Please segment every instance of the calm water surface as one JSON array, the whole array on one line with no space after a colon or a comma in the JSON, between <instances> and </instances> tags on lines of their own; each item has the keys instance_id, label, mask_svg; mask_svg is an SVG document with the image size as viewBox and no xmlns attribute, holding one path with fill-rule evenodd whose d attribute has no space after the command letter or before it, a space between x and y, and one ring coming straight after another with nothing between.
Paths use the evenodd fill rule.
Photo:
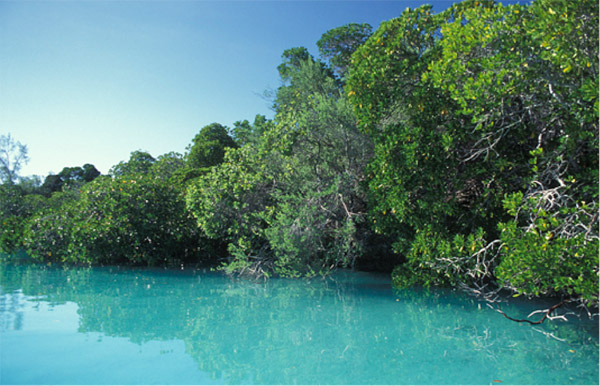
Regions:
<instances>
[{"instance_id":1,"label":"calm water surface","mask_svg":"<svg viewBox=\"0 0 600 386\"><path fill-rule=\"evenodd\" d=\"M364 273L341 272L328 279L298 280L273 279L265 283L231 279L218 274L196 271L105 268L70 268L40 265L5 264L0 264L0 384L385 384L501 384L578 384L599 384L598 320L572 318L569 323L555 321L535 326L514 323L468 296L450 291L393 292L388 277ZM503 306L505 311L517 317L524 317L532 310L548 304L521 302Z\"/></svg>"}]
</instances>

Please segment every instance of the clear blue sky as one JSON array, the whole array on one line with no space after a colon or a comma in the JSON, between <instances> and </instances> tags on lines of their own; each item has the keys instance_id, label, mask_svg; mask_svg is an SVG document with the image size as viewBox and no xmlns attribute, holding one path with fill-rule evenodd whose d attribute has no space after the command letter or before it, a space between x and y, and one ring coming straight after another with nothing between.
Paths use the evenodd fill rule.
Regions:
<instances>
[{"instance_id":1,"label":"clear blue sky","mask_svg":"<svg viewBox=\"0 0 600 386\"><path fill-rule=\"evenodd\" d=\"M368 22L376 29L382 21L396 17L407 7L415 8L423 3L432 3L436 13L452 4L454 0L336 1L19 1L0 0L0 134L10 133L15 139L28 146L30 161L21 171L21 175L57 173L64 167L92 163L103 173L136 150L145 150L156 156L172 151L183 153L194 136L204 126L215 121L231 127L236 120L252 120L257 113L272 117L269 103L261 96L265 90L277 88L280 84L276 68L285 49L304 45L317 57L316 41L328 30L351 22Z\"/></svg>"}]
</instances>

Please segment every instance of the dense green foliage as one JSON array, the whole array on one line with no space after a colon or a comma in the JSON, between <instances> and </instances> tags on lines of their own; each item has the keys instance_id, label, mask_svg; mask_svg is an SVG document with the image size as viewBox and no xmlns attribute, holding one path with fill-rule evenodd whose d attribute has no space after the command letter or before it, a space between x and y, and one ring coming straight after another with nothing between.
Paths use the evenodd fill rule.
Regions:
<instances>
[{"instance_id":1,"label":"dense green foliage","mask_svg":"<svg viewBox=\"0 0 600 386\"><path fill-rule=\"evenodd\" d=\"M2 185L0 191L2 202L2 219L3 229L0 235L0 246L4 252L13 252L19 249L25 249L31 257L41 260L93 264L175 265L204 262L224 254L220 243L203 237L190 213L185 209L184 190L187 173L185 159L179 154L171 153L155 158L145 152L135 151L127 162L121 162L112 169L113 176L101 176L97 178L93 165L86 165L82 168L65 168L58 176L61 182L56 191L50 191L51 195L47 198L39 193L47 194L47 184L40 185L36 194L25 194L20 185Z\"/></svg>"},{"instance_id":2,"label":"dense green foliage","mask_svg":"<svg viewBox=\"0 0 600 386\"><path fill-rule=\"evenodd\" d=\"M217 123L213 123L203 128L194 138L193 142L188 149L187 162L190 167L197 168L211 167L221 163L227 148L234 148L238 146L230 136L227 128Z\"/></svg>"},{"instance_id":3,"label":"dense green foliage","mask_svg":"<svg viewBox=\"0 0 600 386\"><path fill-rule=\"evenodd\" d=\"M350 24L327 31L317 43L323 61L314 58L304 46L285 50L278 70L282 81L273 98L274 119L258 115L253 122L239 120L231 130L217 123L206 126L194 137L184 157L173 152L157 158L138 150L99 179L92 165L65 169L57 175L48 176L39 190L25 179L16 184L18 164L8 159L26 159L26 149L2 137L1 235L0 249L7 252L25 247L34 258L91 263L170 264L204 261L207 256L223 255L222 268L230 272L291 276L323 274L337 267L369 266L385 260L399 263L393 273L395 285L445 285L482 288L490 284L525 295L557 295L598 304L598 3L593 1L538 0L527 6L503 6L492 1L466 0L434 15L430 6L408 9L373 32L368 24Z\"/></svg>"},{"instance_id":4,"label":"dense green foliage","mask_svg":"<svg viewBox=\"0 0 600 386\"><path fill-rule=\"evenodd\" d=\"M523 294L563 294L598 302L598 29L598 2L538 1L529 6L504 6L488 1L464 1L435 16L427 6L404 12L400 18L387 22L354 54L347 89L363 130L375 140L375 156L369 167L371 217L376 231L396 236L395 250L408 258L394 273L396 284L470 284L497 279L500 284Z\"/></svg>"},{"instance_id":5,"label":"dense green foliage","mask_svg":"<svg viewBox=\"0 0 600 386\"><path fill-rule=\"evenodd\" d=\"M90 182L100 175L100 173L92 164L86 164L81 167L65 167L59 174L51 174L46 177L43 184L41 185L40 189L43 194L50 196L52 193L60 191L67 185L71 187L80 186L86 182Z\"/></svg>"},{"instance_id":6,"label":"dense green foliage","mask_svg":"<svg viewBox=\"0 0 600 386\"><path fill-rule=\"evenodd\" d=\"M365 209L362 190L359 185L365 165L370 156L369 140L358 132L352 111L335 79L325 65L306 55L307 51L300 48L286 51L280 72L285 83L278 91L275 103L277 114L274 122L268 123L260 120L253 125L261 134L241 148L228 151L222 164L192 184L188 192L188 205L198 220L198 224L207 235L228 241L231 258L226 267L228 271L258 272L266 274L275 273L288 276L309 275L326 272L339 265L351 266L360 254L362 242L359 227ZM251 127L245 123L245 137L251 137Z\"/></svg>"},{"instance_id":7,"label":"dense green foliage","mask_svg":"<svg viewBox=\"0 0 600 386\"><path fill-rule=\"evenodd\" d=\"M185 211L183 197L173 186L151 175L134 174L116 178L102 177L84 187L75 205L67 204L56 210L43 211L34 216L25 232L25 239L30 255L50 258L54 256L63 261L105 263L126 263L170 264L188 261L195 255L200 244L197 230L192 219ZM54 234L48 234L51 229Z\"/></svg>"},{"instance_id":8,"label":"dense green foliage","mask_svg":"<svg viewBox=\"0 0 600 386\"><path fill-rule=\"evenodd\" d=\"M372 32L372 27L366 23L361 24L351 23L350 24L335 28L326 32L317 43L321 57L328 61L330 65L340 78L344 78L347 70L350 65L352 55L368 38Z\"/></svg>"},{"instance_id":9,"label":"dense green foliage","mask_svg":"<svg viewBox=\"0 0 600 386\"><path fill-rule=\"evenodd\" d=\"M23 228L26 221L39 207L39 195L27 195L22 187L18 185L4 184L0 186L0 252L10 253L18 250L22 243L22 238Z\"/></svg>"}]
</instances>

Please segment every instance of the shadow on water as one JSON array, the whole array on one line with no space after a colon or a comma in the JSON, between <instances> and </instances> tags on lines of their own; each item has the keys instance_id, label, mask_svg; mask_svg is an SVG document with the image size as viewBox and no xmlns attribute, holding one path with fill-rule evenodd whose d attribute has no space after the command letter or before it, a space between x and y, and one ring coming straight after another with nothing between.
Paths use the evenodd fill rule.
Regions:
<instances>
[{"instance_id":1,"label":"shadow on water","mask_svg":"<svg viewBox=\"0 0 600 386\"><path fill-rule=\"evenodd\" d=\"M215 273L198 270L133 269L113 267L84 268L4 263L0 267L2 330L19 330L23 324L24 302L43 302L53 305L72 303L77 305L78 333L101 333L107 336L125 338L136 344L158 341L180 340L199 368L213 379L229 383L378 384L401 383L434 384L453 383L491 383L495 378L505 383L534 384L595 383L598 378L598 321L572 319L569 323L551 322L535 327L520 325L507 320L481 303L460 293L442 290L393 291L389 278L374 274L341 271L331 277L306 280L273 279L265 282L231 278ZM537 304L521 300L506 306L504 311L519 315Z\"/></svg>"}]
</instances>

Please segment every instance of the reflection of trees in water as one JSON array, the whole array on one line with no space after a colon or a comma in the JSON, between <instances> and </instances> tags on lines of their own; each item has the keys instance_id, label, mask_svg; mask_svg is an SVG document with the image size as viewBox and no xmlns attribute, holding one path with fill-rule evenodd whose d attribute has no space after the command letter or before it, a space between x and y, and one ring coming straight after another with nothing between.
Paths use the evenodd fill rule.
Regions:
<instances>
[{"instance_id":1,"label":"reflection of trees in water","mask_svg":"<svg viewBox=\"0 0 600 386\"><path fill-rule=\"evenodd\" d=\"M23 320L23 311L25 300L21 292L19 291L14 291L6 294L4 290L0 285L0 331L11 330L19 330L22 328Z\"/></svg>"},{"instance_id":2,"label":"reflection of trees in water","mask_svg":"<svg viewBox=\"0 0 600 386\"><path fill-rule=\"evenodd\" d=\"M438 291L409 291L394 293L388 285L368 275L343 273L333 278L311 281L278 279L261 282L227 279L212 273L201 274L160 270L132 270L113 268L65 268L41 266L15 266L0 270L0 283L5 293L21 288L25 295L47 295L48 301L57 303L69 301L78 303L81 332L101 332L110 336L126 337L136 343L158 340L183 339L187 351L197 362L200 369L216 379L224 378L228 383L432 383L459 382L488 382L490 374L504 374L521 383L540 383L531 373L532 366L545 366L551 362L568 372L573 361L589 360L590 352L597 357L597 330L590 342L592 349L569 352L569 345L591 336L589 331L575 328L576 324L549 323L537 327L566 341L550 339L531 328L508 321L470 298L452 292ZM457 374L433 374L431 368L460 368ZM535 361L519 370L514 368L516 361Z\"/></svg>"}]
</instances>

